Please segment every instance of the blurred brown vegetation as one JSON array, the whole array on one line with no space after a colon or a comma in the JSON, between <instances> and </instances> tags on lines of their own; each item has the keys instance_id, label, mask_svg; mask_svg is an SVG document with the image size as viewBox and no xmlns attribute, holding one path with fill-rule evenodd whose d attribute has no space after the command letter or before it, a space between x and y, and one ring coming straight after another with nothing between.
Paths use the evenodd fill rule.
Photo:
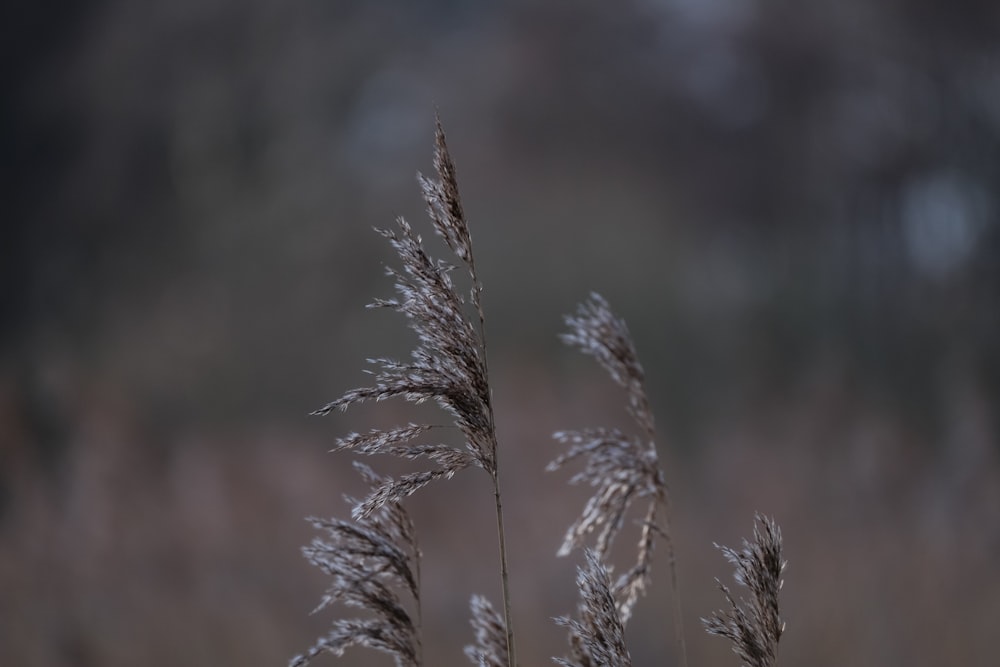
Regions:
<instances>
[{"instance_id":1,"label":"blurred brown vegetation","mask_svg":"<svg viewBox=\"0 0 1000 667\"><path fill-rule=\"evenodd\" d=\"M325 586L297 551L311 536L303 516L345 513L341 493L358 491L346 458L324 454L337 434L410 418L402 407L311 420L304 414L361 381L363 358L409 349L402 321L362 305L392 289L379 269L390 253L371 229L400 215L424 225L414 172L429 169L435 107L449 132L483 278L509 515L513 596L525 665L562 651L563 635L548 619L574 607L573 563L551 557L586 493L542 472L554 429L625 422L620 397L589 361L557 347L560 316L595 288L628 320L649 377L674 497L679 570L692 665L736 664L725 643L702 635L696 620L721 604L712 579L729 571L711 542L737 544L757 510L776 516L786 537L784 665L996 664L992 627L1000 614L1000 127L1000 10L992 2L803 3L669 0L506 2L125 2L12 2L2 10L0 165L5 189L0 251L0 665L282 664L325 630L328 615L307 616ZM427 664L464 664L468 597L477 591L499 600L489 494L474 472L422 494L414 509L423 545ZM638 607L629 633L635 664L670 664L669 604L662 566L655 591ZM381 664L358 651L340 664Z\"/></svg>"}]
</instances>

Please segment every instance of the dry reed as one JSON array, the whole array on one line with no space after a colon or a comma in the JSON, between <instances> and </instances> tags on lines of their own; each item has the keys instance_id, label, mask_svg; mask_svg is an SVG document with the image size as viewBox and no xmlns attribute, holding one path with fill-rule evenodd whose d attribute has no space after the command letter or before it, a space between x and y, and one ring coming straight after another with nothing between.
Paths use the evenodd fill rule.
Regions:
<instances>
[{"instance_id":1,"label":"dry reed","mask_svg":"<svg viewBox=\"0 0 1000 667\"><path fill-rule=\"evenodd\" d=\"M350 434L338 440L333 450L430 461L429 468L390 479L356 463L371 491L361 500L350 499L353 521L311 519L326 535L303 549L307 558L333 579L316 611L337 603L363 611L367 616L334 621L331 631L290 665L302 667L324 652L339 657L349 645L367 646L391 654L399 667L421 666L419 553L414 530L402 504L406 498L426 485L472 467L482 468L490 478L495 501L503 608L501 615L483 595L471 597L474 643L464 649L471 662L482 667L516 667L496 433L488 366L482 292L453 164L440 121L436 125L434 164L437 179L417 175L433 228L467 272L468 300L453 278L455 266L430 256L408 222L399 217L395 230L379 230L397 253L403 269L386 269L395 282L396 299L377 299L370 307L388 308L403 314L418 340L409 360L372 359L374 383L349 391L312 414L323 415L366 401L399 398L415 403L434 402L451 418L451 425L424 423ZM656 446L655 424L645 386L645 375L626 325L601 295L594 294L565 320L569 328L562 341L593 357L626 392L627 411L637 426L637 435L599 427L555 433L554 438L569 449L547 466L552 471L581 459L584 468L569 481L591 485L595 492L566 533L558 556L582 549L585 557L576 581L580 596L576 617L554 619L569 632L570 656L552 659L565 667L631 666L624 628L649 584L656 537L666 542L674 604L674 622L681 665L687 665L669 517L669 497ZM719 584L732 609L704 620L708 632L732 638L736 651L751 667L773 664L781 629L776 598L782 569L780 532L775 522L759 518L753 540L740 552L722 548L737 568L736 580L752 589L753 601L741 605ZM635 563L614 580L609 560L611 548L635 501L645 501ZM464 448L435 442L434 434L453 427L463 436Z\"/></svg>"},{"instance_id":2,"label":"dry reed","mask_svg":"<svg viewBox=\"0 0 1000 667\"><path fill-rule=\"evenodd\" d=\"M718 581L718 586L729 604L729 610L717 611L702 621L709 633L729 638L733 645L733 649L747 667L770 667L776 660L778 643L786 627L780 616L778 596L783 583L781 577L786 565L782 555L782 542L780 529L774 520L757 514L751 542L744 539L740 552L728 547L716 545L735 568L734 577L738 584L749 589L750 600L736 600L727 586Z\"/></svg>"},{"instance_id":3,"label":"dry reed","mask_svg":"<svg viewBox=\"0 0 1000 667\"><path fill-rule=\"evenodd\" d=\"M687 664L676 581L676 569L669 524L669 494L656 449L655 423L645 388L645 376L625 321L616 315L602 296L594 292L588 301L579 306L575 315L565 318L570 331L561 337L565 343L596 359L616 383L625 389L627 396L627 411L639 428L640 435L631 437L616 429L592 428L580 431L560 431L553 435L556 440L571 447L549 465L547 470L556 470L577 458L585 458L585 468L570 479L571 483L587 483L595 489L578 520L571 525L558 552L562 556L583 545L587 536L597 530L595 549L598 558L606 562L615 537L620 530L634 500L649 499L642 522L636 563L617 580L613 588L622 622L627 623L637 600L645 591L651 580L651 565L656 536L661 534L666 540L674 601L675 633L682 665ZM658 524L662 513L664 526Z\"/></svg>"}]
</instances>

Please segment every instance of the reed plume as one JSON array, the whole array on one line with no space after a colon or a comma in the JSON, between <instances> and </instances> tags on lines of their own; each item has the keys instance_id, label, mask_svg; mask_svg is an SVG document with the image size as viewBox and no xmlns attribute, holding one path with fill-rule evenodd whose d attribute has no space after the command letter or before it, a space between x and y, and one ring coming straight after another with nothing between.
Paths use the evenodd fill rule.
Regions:
<instances>
[{"instance_id":1,"label":"reed plume","mask_svg":"<svg viewBox=\"0 0 1000 667\"><path fill-rule=\"evenodd\" d=\"M734 577L737 583L749 589L750 600L736 600L727 586L718 581L719 588L729 604L729 610L715 611L708 619L701 619L708 633L728 638L733 643L733 651L739 655L746 667L771 667L776 660L778 643L786 627L780 617L778 596L783 583L781 577L787 563L782 558L782 542L780 529L774 520L757 514L752 541L743 540L743 548L739 551L723 546L716 545L735 568Z\"/></svg>"},{"instance_id":2,"label":"reed plume","mask_svg":"<svg viewBox=\"0 0 1000 667\"><path fill-rule=\"evenodd\" d=\"M382 357L368 361L376 367L373 384L351 390L312 413L323 416L361 402L399 397L416 404L431 400L443 409L464 438L464 449L435 442L415 442L446 426L438 424L415 424L351 434L338 440L333 451L351 450L365 455L386 454L411 459L426 458L434 464L430 469L385 479L352 510L355 518L365 518L387 503L398 502L435 480L446 479L473 465L486 470L493 484L500 555L506 641L511 666L514 662L514 640L510 614L508 571L497 455L497 440L488 369L482 291L472 252L472 241L459 194L456 172L439 119L436 124L434 164L437 179L417 175L433 228L465 268L470 282L469 297L475 321L468 314L467 301L451 276L456 266L431 257L424 249L421 238L404 218L398 218L396 230L376 230L390 242L403 266L386 270L395 281L396 299L376 299L369 307L390 309L402 314L417 337L417 345L406 362Z\"/></svg>"},{"instance_id":3,"label":"reed plume","mask_svg":"<svg viewBox=\"0 0 1000 667\"><path fill-rule=\"evenodd\" d=\"M303 667L324 652L340 657L349 646L359 645L386 652L394 657L397 667L418 667L422 662L418 625L400 597L400 590L408 594L419 618L420 599L419 586L419 551L412 523L399 501L387 501L374 511L351 520L309 518L315 529L326 532L326 538L317 537L302 550L309 562L324 571L333 580L314 613L338 602L368 613L369 617L335 620L331 630L304 654L291 659L289 667ZM354 464L370 487L377 488L385 481L366 465ZM345 498L351 504L357 504L353 498Z\"/></svg>"},{"instance_id":4,"label":"reed plume","mask_svg":"<svg viewBox=\"0 0 1000 667\"><path fill-rule=\"evenodd\" d=\"M624 640L624 625L612 586L610 574L596 550L585 549L586 566L579 568L576 582L580 597L578 608L578 618L558 617L556 623L568 627L571 656L567 658L553 658L554 662L565 667L630 667L631 659Z\"/></svg>"},{"instance_id":5,"label":"reed plume","mask_svg":"<svg viewBox=\"0 0 1000 667\"><path fill-rule=\"evenodd\" d=\"M507 667L509 663L509 655L507 650L506 631L504 619L493 607L487 598L477 595L472 597L470 605L472 613L471 622L475 637L475 644L465 647L465 653L474 664L480 667Z\"/></svg>"},{"instance_id":6,"label":"reed plume","mask_svg":"<svg viewBox=\"0 0 1000 667\"><path fill-rule=\"evenodd\" d=\"M580 517L569 527L557 554L563 556L584 545L591 534L596 532L594 550L598 559L606 563L615 539L633 502L646 499L648 503L642 520L635 564L618 578L612 588L622 622L627 624L635 604L650 584L652 558L657 535L666 541L675 605L675 635L683 665L686 661L673 551L669 528L669 495L656 448L655 423L645 388L645 375L625 321L616 315L602 296L594 292L572 315L565 318L569 331L560 336L565 343L594 358L626 392L628 413L638 427L639 435L630 436L617 429L592 428L554 433L554 439L570 448L549 464L547 470L556 470L577 459L584 459L584 468L570 479L570 483L585 483L594 488L594 494L587 502Z\"/></svg>"},{"instance_id":7,"label":"reed plume","mask_svg":"<svg viewBox=\"0 0 1000 667\"><path fill-rule=\"evenodd\" d=\"M474 641L464 652L478 667L517 667L511 610L496 431L488 366L482 288L473 259L472 242L459 194L455 170L440 121L436 123L434 164L436 179L417 174L432 226L467 273L468 293L456 285L455 266L427 254L421 238L404 218L397 218L396 229L379 230L397 254L402 267L386 269L395 282L395 299L377 299L369 306L401 312L418 341L408 360L371 359L373 383L350 390L313 413L322 416L366 401L399 398L413 403L434 402L450 417L450 424L412 423L339 437L333 450L427 461L427 468L391 479L355 462L370 491L360 500L350 498L352 520L309 519L324 534L302 550L307 559L333 578L316 611L338 603L364 613L361 617L334 621L330 632L289 665L303 667L321 654L341 655L351 646L367 646L392 655L398 667L422 666L420 626L419 550L414 528L401 503L426 485L474 466L484 469L491 479L495 502L504 614L500 614L484 596L474 596L470 602ZM626 392L626 410L636 425L636 434L600 427L555 433L554 438L568 449L546 467L554 471L579 460L583 467L569 481L591 485L594 493L565 534L557 555L563 556L582 548L585 557L576 579L580 597L576 616L555 619L569 634L570 656L553 659L566 667L629 667L632 662L623 637L635 605L649 586L654 548L659 537L666 545L674 603L674 624L681 665L687 667L669 515L670 499L657 451L655 425L645 387L645 376L626 324L596 292L569 317L562 341L593 357ZM776 599L782 570L781 539L776 523L758 516L752 543L745 542L742 552L720 547L736 568L736 580L751 589L752 601L737 603L726 586L718 584L732 609L703 619L708 632L728 637L748 667L772 666L782 629ZM636 562L615 579L608 561L614 542L634 504L646 502L640 523ZM463 446L444 445L435 435L452 427L462 434Z\"/></svg>"}]
</instances>

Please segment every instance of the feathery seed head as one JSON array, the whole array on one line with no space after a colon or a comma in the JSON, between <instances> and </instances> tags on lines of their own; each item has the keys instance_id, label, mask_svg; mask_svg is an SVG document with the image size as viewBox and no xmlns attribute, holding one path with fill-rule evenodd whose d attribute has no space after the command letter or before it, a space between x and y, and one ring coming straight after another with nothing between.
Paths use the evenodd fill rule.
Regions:
<instances>
[{"instance_id":1,"label":"feathery seed head","mask_svg":"<svg viewBox=\"0 0 1000 667\"><path fill-rule=\"evenodd\" d=\"M642 523L636 564L621 576L614 587L622 620L627 623L633 607L650 582L652 556L656 535L670 536L658 526L660 511L666 508L668 496L654 441L654 422L644 387L644 374L625 322L614 314L606 300L594 292L589 300L578 307L576 315L565 318L570 330L561 336L564 342L595 358L628 394L628 411L642 431L642 437L631 437L616 429L593 428L576 431L561 431L554 434L554 439L570 448L547 466L551 472L576 459L583 459L585 468L570 479L570 483L585 483L594 488L594 494L587 502L581 515L568 529L558 553L561 557L584 545L589 535L596 533L594 549L601 560L607 559L616 536L622 527L628 510L635 500L646 498L649 503Z\"/></svg>"},{"instance_id":2,"label":"feathery seed head","mask_svg":"<svg viewBox=\"0 0 1000 667\"><path fill-rule=\"evenodd\" d=\"M497 612L487 598L476 594L471 600L470 605L472 613L471 623L475 634L475 645L465 646L465 653L474 664L480 667L509 667L506 624L502 615Z\"/></svg>"},{"instance_id":3,"label":"feathery seed head","mask_svg":"<svg viewBox=\"0 0 1000 667\"><path fill-rule=\"evenodd\" d=\"M309 519L315 528L326 533L325 537L316 537L302 552L310 562L331 577L332 581L314 613L338 602L368 612L371 617L335 620L330 631L305 653L292 659L289 667L302 667L324 652L340 657L349 646L364 646L392 654L398 667L417 667L420 663L420 641L416 625L398 593L405 590L418 608L420 599L418 582L419 552L411 520L398 502L386 502L376 511L356 518L354 522L335 519ZM358 463L356 467L370 486L377 489L384 481L368 467Z\"/></svg>"},{"instance_id":4,"label":"feathery seed head","mask_svg":"<svg viewBox=\"0 0 1000 667\"><path fill-rule=\"evenodd\" d=\"M624 624L612 588L610 573L595 550L587 549L585 553L586 565L578 568L577 587L580 593L580 600L577 613L579 618L560 617L555 619L557 624L567 627L569 631L571 656L567 658L553 658L555 662L566 667L627 667L631 665L631 659L624 640Z\"/></svg>"},{"instance_id":5,"label":"feathery seed head","mask_svg":"<svg viewBox=\"0 0 1000 667\"><path fill-rule=\"evenodd\" d=\"M734 579L750 591L750 600L736 600L728 587L719 582L718 586L729 604L730 609L714 612L708 619L701 619L707 632L728 638L733 643L733 651L738 654L746 667L770 667L776 660L778 643L784 631L784 625L779 612L778 595L783 583L781 576L787 564L782 558L782 543L780 529L775 520L756 514L752 541L743 540L743 548L739 551L727 547L716 545L735 568Z\"/></svg>"},{"instance_id":6,"label":"feathery seed head","mask_svg":"<svg viewBox=\"0 0 1000 667\"><path fill-rule=\"evenodd\" d=\"M437 466L433 469L386 480L355 508L355 516L366 516L388 502L396 502L435 480L450 477L461 470L475 464L494 476L496 468L496 441L483 335L484 318L479 299L481 290L473 263L471 240L460 201L454 165L448 152L442 127L437 122L434 164L438 179L418 177L435 230L468 269L473 285L472 294L479 327L467 315L467 306L451 276L454 267L427 254L420 237L403 217L397 218L397 228L377 230L393 246L402 267L386 269L395 282L396 299L376 299L370 307L389 308L404 315L411 330L416 334L417 344L408 361L380 358L370 360L374 382L369 386L353 389L312 413L320 416L366 401L398 397L413 403L433 401L447 413L465 438L465 450L437 443L414 443L439 426L424 423L354 435L339 439L334 451L353 450L363 454L388 454L409 459L428 458Z\"/></svg>"}]
</instances>

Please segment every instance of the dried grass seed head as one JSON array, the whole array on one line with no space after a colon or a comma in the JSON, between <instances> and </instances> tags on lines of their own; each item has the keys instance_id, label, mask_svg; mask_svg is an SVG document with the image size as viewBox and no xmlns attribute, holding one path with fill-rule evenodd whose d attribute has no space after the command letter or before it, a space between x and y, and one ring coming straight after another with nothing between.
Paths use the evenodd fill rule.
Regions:
<instances>
[{"instance_id":1,"label":"dried grass seed head","mask_svg":"<svg viewBox=\"0 0 1000 667\"><path fill-rule=\"evenodd\" d=\"M370 616L365 618L339 619L333 622L330 632L316 642L306 653L290 660L290 667L302 667L324 652L340 657L350 646L364 646L391 654L399 667L417 667L420 663L420 638L410 612L400 597L400 591L406 591L419 611L420 600L418 576L419 552L412 523L401 505L390 501L377 511L353 521L334 519L310 519L314 526L327 534L316 538L302 550L309 562L331 577L332 581L314 613L336 603L361 610ZM371 487L379 487L385 481L365 465L356 462L356 467Z\"/></svg>"},{"instance_id":2,"label":"dried grass seed head","mask_svg":"<svg viewBox=\"0 0 1000 667\"><path fill-rule=\"evenodd\" d=\"M770 667L776 661L778 644L784 631L784 624L780 616L778 595L783 583L781 577L787 563L782 559L782 544L780 528L774 520L757 514L755 518L753 541L743 540L743 548L739 551L726 547L718 547L735 568L734 577L738 584L747 588L750 594L750 600L734 598L729 588L719 581L718 586L729 604L729 609L714 612L708 619L701 619L707 632L728 638L733 643L733 650L748 667Z\"/></svg>"},{"instance_id":3,"label":"dried grass seed head","mask_svg":"<svg viewBox=\"0 0 1000 667\"><path fill-rule=\"evenodd\" d=\"M655 426L645 390L645 375L625 321L613 312L605 298L594 291L588 300L579 305L576 314L564 317L569 331L560 336L563 342L595 358L614 380L628 392L629 412L645 433L651 437Z\"/></svg>"},{"instance_id":4,"label":"dried grass seed head","mask_svg":"<svg viewBox=\"0 0 1000 667\"><path fill-rule=\"evenodd\" d=\"M472 614L471 621L475 637L475 644L465 647L465 653L472 663L481 667L509 667L509 659L506 626L502 615L497 612L487 598L476 594L471 599L470 606Z\"/></svg>"},{"instance_id":5,"label":"dried grass seed head","mask_svg":"<svg viewBox=\"0 0 1000 667\"><path fill-rule=\"evenodd\" d=\"M580 596L576 618L562 617L555 619L557 624L568 627L571 655L566 658L552 658L556 663L568 667L628 667L632 662L625 643L624 626L612 588L610 574L600 557L595 551L587 549L585 553L586 565L578 568L577 585Z\"/></svg>"},{"instance_id":6,"label":"dried grass seed head","mask_svg":"<svg viewBox=\"0 0 1000 667\"><path fill-rule=\"evenodd\" d=\"M570 448L548 465L547 470L556 470L578 458L584 459L584 469L573 476L569 482L589 484L594 490L581 515L568 529L558 552L561 557L584 545L591 534L596 533L594 547L601 560L607 560L613 543L633 502L645 498L649 503L642 522L636 564L620 577L615 586L621 616L626 623L635 604L650 582L652 556L656 535L667 535L659 526L659 508L666 507L668 496L654 441L654 423L644 386L644 375L625 322L614 314L606 300L594 292L588 301L579 306L575 315L565 318L570 331L562 336L563 341L596 358L628 395L628 410L642 431L642 436L629 436L617 429L594 428L576 431L559 431L553 438Z\"/></svg>"},{"instance_id":7,"label":"dried grass seed head","mask_svg":"<svg viewBox=\"0 0 1000 667\"><path fill-rule=\"evenodd\" d=\"M413 443L439 425L418 424L348 436L337 441L336 450L352 449L364 454L387 454L410 459L425 457L437 464L437 468L386 480L355 508L355 515L367 515L388 502L398 501L435 480L449 477L471 465L478 465L494 476L496 469L496 439L483 333L484 319L479 300L481 290L473 263L471 240L460 201L454 165L449 154L440 121L436 130L434 165L439 179L419 178L434 229L469 270L478 327L469 318L466 304L452 278L453 266L431 257L424 249L421 238L404 218L397 219L397 230L378 230L390 243L399 258L402 267L386 269L395 281L396 298L376 300L371 306L390 309L403 314L417 338L417 345L406 362L387 358L372 359L374 381L371 385L353 389L313 413L323 415L366 401L400 397L415 404L431 400L448 413L465 439L465 450L437 443Z\"/></svg>"}]
</instances>

